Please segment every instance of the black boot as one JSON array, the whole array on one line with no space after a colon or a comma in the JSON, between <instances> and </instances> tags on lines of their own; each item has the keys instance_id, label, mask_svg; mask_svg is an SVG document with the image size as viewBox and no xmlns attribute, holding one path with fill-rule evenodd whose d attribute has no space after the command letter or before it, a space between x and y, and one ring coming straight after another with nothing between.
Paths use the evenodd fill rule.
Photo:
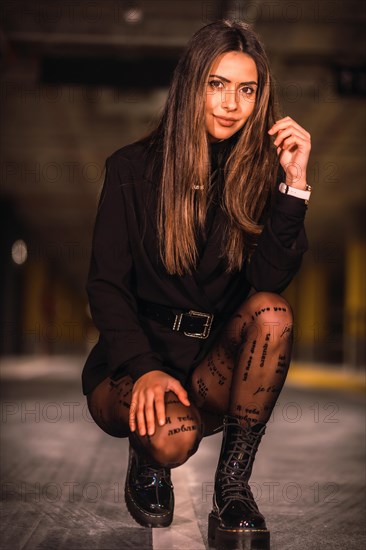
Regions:
<instances>
[{"instance_id":1,"label":"black boot","mask_svg":"<svg viewBox=\"0 0 366 550\"><path fill-rule=\"evenodd\" d=\"M214 546L218 550L270 550L270 534L266 526L265 519L258 509L248 483L259 444L266 428L265 424L259 423L252 427L248 424L245 428L241 426L239 420L232 416L226 415L224 419L223 438L219 461L215 477L215 487L213 501L213 509L209 516L208 537L210 546Z\"/></svg>"},{"instance_id":2,"label":"black boot","mask_svg":"<svg viewBox=\"0 0 366 550\"><path fill-rule=\"evenodd\" d=\"M137 523L145 527L166 527L170 525L173 519L174 503L174 494L170 474L170 469L162 467L152 462L142 454L138 453L130 444L129 453L129 461L125 487L125 499L128 510Z\"/></svg>"}]
</instances>

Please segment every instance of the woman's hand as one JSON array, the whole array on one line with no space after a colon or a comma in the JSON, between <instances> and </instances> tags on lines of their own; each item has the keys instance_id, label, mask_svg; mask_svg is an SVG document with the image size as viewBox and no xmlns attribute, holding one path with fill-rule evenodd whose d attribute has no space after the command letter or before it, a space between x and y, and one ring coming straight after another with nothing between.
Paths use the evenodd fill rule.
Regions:
<instances>
[{"instance_id":1,"label":"woman's hand","mask_svg":"<svg viewBox=\"0 0 366 550\"><path fill-rule=\"evenodd\" d=\"M190 406L187 393L178 380L167 374L159 370L155 370L142 375L135 383L133 387L129 418L129 425L132 432L136 431L136 422L140 436L146 435L146 425L148 435L153 435L155 431L155 412L160 426L164 425L166 420L164 394L169 391L173 391L184 405Z\"/></svg>"},{"instance_id":2,"label":"woman's hand","mask_svg":"<svg viewBox=\"0 0 366 550\"><path fill-rule=\"evenodd\" d=\"M277 153L280 157L280 162L286 174L286 184L302 189L306 189L306 171L311 148L311 137L309 133L292 119L288 116L277 121L268 132L271 136L277 134L273 144L277 147Z\"/></svg>"}]
</instances>

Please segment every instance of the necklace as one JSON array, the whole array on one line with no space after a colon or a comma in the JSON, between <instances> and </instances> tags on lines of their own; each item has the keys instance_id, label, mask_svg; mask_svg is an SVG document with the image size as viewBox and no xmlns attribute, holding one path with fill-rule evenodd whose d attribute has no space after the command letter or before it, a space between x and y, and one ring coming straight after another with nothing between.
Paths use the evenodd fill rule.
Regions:
<instances>
[{"instance_id":1,"label":"necklace","mask_svg":"<svg viewBox=\"0 0 366 550\"><path fill-rule=\"evenodd\" d=\"M192 189L195 190L203 190L205 189L205 185L199 185L195 184L197 185L192 185ZM212 182L213 178L216 176L217 172L217 167L211 174L210 178L210 182Z\"/></svg>"},{"instance_id":2,"label":"necklace","mask_svg":"<svg viewBox=\"0 0 366 550\"><path fill-rule=\"evenodd\" d=\"M192 189L195 190L204 190L205 188L205 186L203 185L192 185ZM217 171L217 168L212 172L211 176L211 180L216 173ZM222 139L215 142L213 143L219 143L226 140Z\"/></svg>"}]
</instances>

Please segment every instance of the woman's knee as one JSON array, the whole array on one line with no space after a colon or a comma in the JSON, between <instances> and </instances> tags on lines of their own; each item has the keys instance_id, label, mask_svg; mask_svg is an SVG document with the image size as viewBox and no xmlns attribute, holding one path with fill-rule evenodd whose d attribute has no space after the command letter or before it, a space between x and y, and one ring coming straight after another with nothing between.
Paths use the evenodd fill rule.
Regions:
<instances>
[{"instance_id":1,"label":"woman's knee","mask_svg":"<svg viewBox=\"0 0 366 550\"><path fill-rule=\"evenodd\" d=\"M243 309L245 312L246 319L248 324L256 324L271 329L274 334L276 326L281 329L281 333L286 327L292 326L294 319L292 308L285 298L278 294L270 292L259 292L252 295L243 305Z\"/></svg>"},{"instance_id":2,"label":"woman's knee","mask_svg":"<svg viewBox=\"0 0 366 550\"><path fill-rule=\"evenodd\" d=\"M197 408L192 403L189 408L178 402L174 393L175 399L167 399L166 412L166 421L165 425L156 427L155 432L152 436L144 436L148 442L145 446L152 458L161 465L172 468L180 465L187 461L197 450L200 442L203 436L203 428L201 418Z\"/></svg>"},{"instance_id":3,"label":"woman's knee","mask_svg":"<svg viewBox=\"0 0 366 550\"><path fill-rule=\"evenodd\" d=\"M150 442L149 453L155 461L163 466L171 468L178 467L187 461L197 450L202 437L199 432L198 426L187 423L176 427L169 427L164 430L161 430L159 436Z\"/></svg>"},{"instance_id":4,"label":"woman's knee","mask_svg":"<svg viewBox=\"0 0 366 550\"><path fill-rule=\"evenodd\" d=\"M262 335L270 332L271 336L275 336L279 337L284 334L288 334L292 333L292 327L294 319L292 309L290 305L281 295L275 293L262 291L253 294L242 303L237 309L231 320L226 327L223 336L227 342L231 342L235 346L241 345L245 341L251 341L256 339Z\"/></svg>"}]
</instances>

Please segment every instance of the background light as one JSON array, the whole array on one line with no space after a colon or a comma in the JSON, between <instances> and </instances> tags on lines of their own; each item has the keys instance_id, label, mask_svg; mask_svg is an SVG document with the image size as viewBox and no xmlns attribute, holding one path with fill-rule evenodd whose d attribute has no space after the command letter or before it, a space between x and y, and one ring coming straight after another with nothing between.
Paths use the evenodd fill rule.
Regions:
<instances>
[{"instance_id":1,"label":"background light","mask_svg":"<svg viewBox=\"0 0 366 550\"><path fill-rule=\"evenodd\" d=\"M135 8L131 8L125 11L124 16L126 22L130 24L134 24L139 22L141 21L143 16L143 10L137 7Z\"/></svg>"},{"instance_id":2,"label":"background light","mask_svg":"<svg viewBox=\"0 0 366 550\"><path fill-rule=\"evenodd\" d=\"M16 264L20 265L24 263L27 259L27 248L26 244L23 240L19 239L21 240L17 240L13 243L11 251L12 259Z\"/></svg>"}]
</instances>

